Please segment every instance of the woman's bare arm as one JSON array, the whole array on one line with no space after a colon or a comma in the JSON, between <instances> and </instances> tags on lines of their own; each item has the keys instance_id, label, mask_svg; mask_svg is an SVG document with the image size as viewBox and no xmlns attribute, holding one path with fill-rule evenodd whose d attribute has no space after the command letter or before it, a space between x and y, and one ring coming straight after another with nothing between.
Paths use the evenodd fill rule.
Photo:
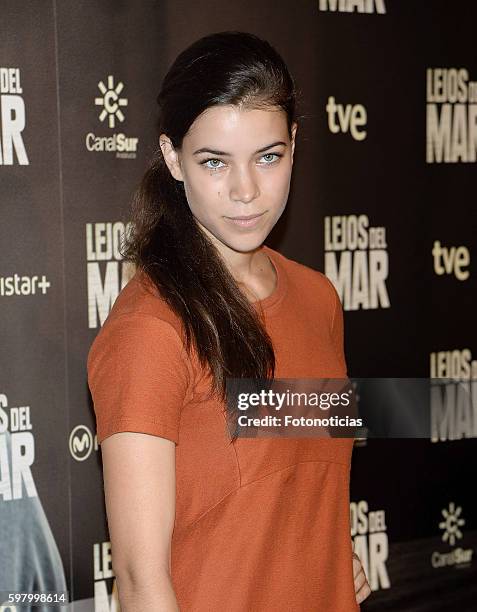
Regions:
<instances>
[{"instance_id":1,"label":"woman's bare arm","mask_svg":"<svg viewBox=\"0 0 477 612\"><path fill-rule=\"evenodd\" d=\"M107 437L101 444L103 464L103 472L105 499L111 545L113 570L115 574L121 608L121 612L175 612L179 609L170 577L171 540L175 516L175 444L172 440L148 434L128 432L120 432Z\"/></svg>"}]
</instances>

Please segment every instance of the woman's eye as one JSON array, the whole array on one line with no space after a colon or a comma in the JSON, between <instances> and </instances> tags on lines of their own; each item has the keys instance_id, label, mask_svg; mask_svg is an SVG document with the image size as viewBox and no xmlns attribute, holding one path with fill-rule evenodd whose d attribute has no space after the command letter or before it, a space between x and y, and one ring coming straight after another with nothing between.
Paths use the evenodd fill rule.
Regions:
<instances>
[{"instance_id":1,"label":"woman's eye","mask_svg":"<svg viewBox=\"0 0 477 612\"><path fill-rule=\"evenodd\" d=\"M264 155L263 154L262 158L269 158L273 157L278 158L282 157L282 154L274 153L269 153ZM271 159L266 160L268 165L269 164L273 163L278 160L273 159Z\"/></svg>"},{"instance_id":2,"label":"woman's eye","mask_svg":"<svg viewBox=\"0 0 477 612\"><path fill-rule=\"evenodd\" d=\"M217 162L222 163L221 160L215 159L207 159L202 162L200 162L208 168L214 170L219 168L222 167L214 164L212 165L206 165L212 162Z\"/></svg>"},{"instance_id":3,"label":"woman's eye","mask_svg":"<svg viewBox=\"0 0 477 612\"><path fill-rule=\"evenodd\" d=\"M200 163L206 167L211 170L217 170L221 168L225 165L221 160L214 158L210 158L200 162ZM265 159L265 165L270 165L276 162L280 158L284 156L280 153L269 153L263 155L261 159ZM224 165L218 165L222 163Z\"/></svg>"}]
</instances>

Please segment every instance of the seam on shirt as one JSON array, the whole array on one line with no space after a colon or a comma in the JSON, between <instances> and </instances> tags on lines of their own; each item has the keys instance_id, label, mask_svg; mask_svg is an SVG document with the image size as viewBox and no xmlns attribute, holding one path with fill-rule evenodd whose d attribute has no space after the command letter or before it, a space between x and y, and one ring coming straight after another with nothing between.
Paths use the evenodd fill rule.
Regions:
<instances>
[{"instance_id":1,"label":"seam on shirt","mask_svg":"<svg viewBox=\"0 0 477 612\"><path fill-rule=\"evenodd\" d=\"M178 439L179 437L177 431L169 426L164 424L162 421L131 417L133 418L125 417L121 417L121 418L108 421L101 427L102 433L109 432L111 427L132 425L139 428L144 424L148 424L152 425L159 426L164 429L164 431ZM115 431L107 435L113 435L113 433L122 433L119 431ZM140 433L150 433L148 432L137 432Z\"/></svg>"},{"instance_id":2,"label":"seam on shirt","mask_svg":"<svg viewBox=\"0 0 477 612\"><path fill-rule=\"evenodd\" d=\"M238 471L239 481L239 485L238 489L242 487L242 477L238 455L237 450L234 443L232 441L231 443L235 458L237 471ZM228 427L227 418L226 414L222 409L221 412L226 427L226 431L230 433L230 431Z\"/></svg>"},{"instance_id":3,"label":"seam on shirt","mask_svg":"<svg viewBox=\"0 0 477 612\"><path fill-rule=\"evenodd\" d=\"M317 460L313 460L301 461L285 467L277 469L236 488L228 492L219 500L215 503L190 524L180 528L176 528L177 533L181 533L181 532L196 526L206 515L219 505L232 494L270 476L299 465L310 463L322 463L340 465L347 468L349 463L331 460Z\"/></svg>"}]
</instances>

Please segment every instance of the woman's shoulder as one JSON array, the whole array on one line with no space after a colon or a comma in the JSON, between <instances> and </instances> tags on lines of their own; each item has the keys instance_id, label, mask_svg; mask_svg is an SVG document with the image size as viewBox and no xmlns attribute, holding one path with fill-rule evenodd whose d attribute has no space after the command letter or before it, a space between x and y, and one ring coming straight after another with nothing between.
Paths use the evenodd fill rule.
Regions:
<instances>
[{"instance_id":1,"label":"woman's shoulder","mask_svg":"<svg viewBox=\"0 0 477 612\"><path fill-rule=\"evenodd\" d=\"M136 269L134 274L120 291L113 304L110 311L94 339L89 351L88 362L97 354L119 346L147 345L161 339L161 345L173 345L180 351L183 344L182 326L180 320L167 303L160 295L156 287L148 275L142 269Z\"/></svg>"},{"instance_id":2,"label":"woman's shoulder","mask_svg":"<svg viewBox=\"0 0 477 612\"><path fill-rule=\"evenodd\" d=\"M177 316L162 297L151 279L144 270L138 268L120 292L117 297L103 325L110 325L119 318L153 318L162 320L178 330L180 326L179 320Z\"/></svg>"},{"instance_id":3,"label":"woman's shoulder","mask_svg":"<svg viewBox=\"0 0 477 612\"><path fill-rule=\"evenodd\" d=\"M193 368L185 344L180 320L159 294L156 287L144 272L137 270L120 292L102 326L96 335L89 349L86 362L90 389L101 379L101 374L110 368L129 371L133 364L145 373L151 368L155 369L160 368L165 364L174 364L177 380L190 380L193 375Z\"/></svg>"}]
</instances>

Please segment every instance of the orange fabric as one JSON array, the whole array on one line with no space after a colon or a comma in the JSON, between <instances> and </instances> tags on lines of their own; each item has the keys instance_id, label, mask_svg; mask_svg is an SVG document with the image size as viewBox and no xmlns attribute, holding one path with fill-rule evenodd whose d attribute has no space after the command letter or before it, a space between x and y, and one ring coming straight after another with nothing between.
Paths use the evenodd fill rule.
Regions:
<instances>
[{"instance_id":1,"label":"orange fabric","mask_svg":"<svg viewBox=\"0 0 477 612\"><path fill-rule=\"evenodd\" d=\"M198 364L195 353L189 359L180 338L180 322L163 300L158 298L144 273L138 271L118 296L107 319L91 347L88 357L88 379L95 407L98 443L117 431L136 431L162 436L176 442L176 518L172 541L172 579L181 612L349 612L359 610L354 591L349 511L349 477L353 439L279 438L240 438L230 445L223 413L223 404L206 398L210 381ZM277 378L338 378L347 376L343 347L343 315L337 294L331 282L321 273L288 258L264 245L278 275L278 285L271 295L254 306L263 309L266 326L275 346Z\"/></svg>"}]
</instances>

